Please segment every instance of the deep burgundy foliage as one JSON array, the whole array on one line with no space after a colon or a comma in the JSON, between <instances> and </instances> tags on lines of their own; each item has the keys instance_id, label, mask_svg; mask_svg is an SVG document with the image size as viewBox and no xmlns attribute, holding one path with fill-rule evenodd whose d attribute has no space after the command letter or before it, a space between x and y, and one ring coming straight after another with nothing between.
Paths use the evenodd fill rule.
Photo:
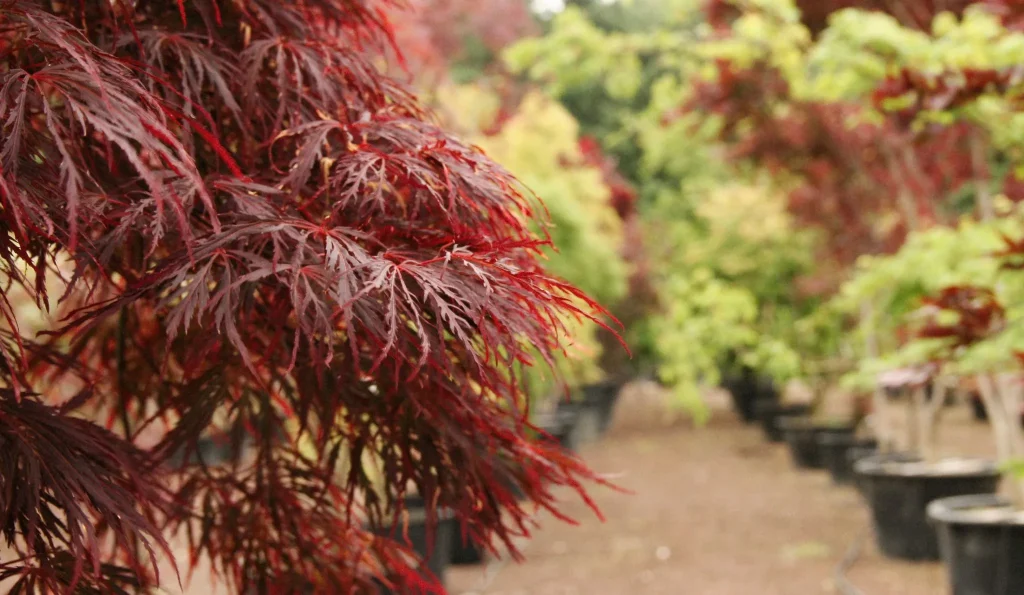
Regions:
<instances>
[{"instance_id":1,"label":"deep burgundy foliage","mask_svg":"<svg viewBox=\"0 0 1024 595\"><path fill-rule=\"evenodd\" d=\"M582 136L579 141L579 147L585 163L600 170L604 181L611 193L610 201L621 219L626 220L636 213L636 202L639 194L618 170L618 165L614 159L605 153L596 139L590 136Z\"/></svg>"},{"instance_id":2,"label":"deep burgundy foliage","mask_svg":"<svg viewBox=\"0 0 1024 595\"><path fill-rule=\"evenodd\" d=\"M917 332L918 337L928 338L949 339L951 348L967 347L985 339L1001 329L1005 322L1005 311L993 292L985 288L969 286L953 286L945 288L936 295L922 300L924 306L930 313L925 322ZM950 312L956 314L956 322L946 323L938 319L938 312Z\"/></svg>"},{"instance_id":3,"label":"deep burgundy foliage","mask_svg":"<svg viewBox=\"0 0 1024 595\"><path fill-rule=\"evenodd\" d=\"M935 16L943 11L959 15L969 5L977 2L977 0L797 0L796 4L801 11L804 24L814 33L818 33L826 27L830 15L839 10L847 8L884 12L894 17L905 26L925 30L929 29Z\"/></svg>"},{"instance_id":4,"label":"deep burgundy foliage","mask_svg":"<svg viewBox=\"0 0 1024 595\"><path fill-rule=\"evenodd\" d=\"M872 99L879 109L887 110L895 123L902 129L907 130L921 112L927 110L937 111L956 110L988 93L1001 95L1020 101L1018 97L1012 95L1024 73L1024 68L1019 66L1004 70L984 69L965 69L936 75L905 69L895 76L889 77L875 90ZM910 97L914 100L897 110L886 107L888 101Z\"/></svg>"},{"instance_id":5,"label":"deep burgundy foliage","mask_svg":"<svg viewBox=\"0 0 1024 595\"><path fill-rule=\"evenodd\" d=\"M971 160L963 158L971 131L966 125L912 132L896 123L895 116L883 125L864 124L850 126L856 107L840 103L827 104L792 101L786 83L771 69L763 65L741 70L726 62L720 62L717 80L698 86L693 101L685 107L717 114L724 120L720 138L729 149L730 158L739 161L749 160L769 169L795 174L802 183L789 196L789 209L800 223L824 230L823 238L831 256L843 263L850 263L860 254L892 251L899 247L913 223L924 225L945 219L940 201L972 179L975 173ZM878 223L886 217L895 218L896 224L885 227ZM784 111L775 108L784 102L792 108ZM902 195L903 201L894 200L894 195Z\"/></svg>"},{"instance_id":6,"label":"deep burgundy foliage","mask_svg":"<svg viewBox=\"0 0 1024 595\"><path fill-rule=\"evenodd\" d=\"M395 27L397 40L405 58L416 71L443 71L454 63L467 58L475 51L498 52L521 38L536 32L538 28L530 9L528 0L408 0L388 14Z\"/></svg>"},{"instance_id":7,"label":"deep burgundy foliage","mask_svg":"<svg viewBox=\"0 0 1024 595\"><path fill-rule=\"evenodd\" d=\"M740 68L725 60L717 62L717 79L698 86L694 98L681 109L715 113L724 121L720 136L735 161L751 161L763 167L793 175L801 184L789 196L789 209L799 223L821 230L828 258L842 269L862 254L894 251L901 245L909 231L953 220L947 200L968 185L991 176L988 161L974 158L972 143L985 141L980 130L965 123L945 126L910 127L910 123L923 108L954 108L988 90L997 90L1014 79L1014 72L976 72L960 77L929 77L909 72L885 82L873 96L878 106L909 91L917 91L918 103L903 111L887 111L883 123L849 125L860 108L846 103L815 103L792 99L785 80L766 63ZM962 10L964 2L879 2L836 2L800 3L806 23L812 30L836 9L853 7L890 12L910 26L930 21L939 10ZM707 16L719 36L729 35L729 24L740 14L730 0L707 2ZM823 278L800 283L816 292L829 292L836 283ZM1016 198L1016 179L1009 175L1005 190Z\"/></svg>"},{"instance_id":8,"label":"deep burgundy foliage","mask_svg":"<svg viewBox=\"0 0 1024 595\"><path fill-rule=\"evenodd\" d=\"M182 528L194 563L206 556L236 593L371 593L378 578L406 593L429 587L407 567L404 546L368 530L400 518L404 492L412 487L428 502L455 510L468 534L505 541L530 530L530 514L514 493L557 513L552 488L570 485L586 498L579 481L594 477L579 461L548 444L529 441L525 399L513 369L550 360L564 332L559 315L594 317L602 313L573 287L544 273L536 257L546 240L529 231L536 204L501 167L437 128L408 91L376 70L375 58L389 51L391 31L383 3L369 0L84 0L73 2L5 0L0 5L0 273L5 279L0 305L7 327L0 342L0 523L10 556L0 557L0 577L20 581L26 592L134 593L156 583L150 552L165 549L164 536ZM12 298L19 291L45 310L58 297L62 323L50 334L22 338ZM238 445L226 466L175 463L213 433ZM379 474L358 461L371 452Z\"/></svg>"},{"instance_id":9,"label":"deep burgundy foliage","mask_svg":"<svg viewBox=\"0 0 1024 595\"><path fill-rule=\"evenodd\" d=\"M1004 248L996 252L995 256L1000 259L1001 270L1024 270L1024 238L1013 238L1007 235L1003 235Z\"/></svg>"}]
</instances>

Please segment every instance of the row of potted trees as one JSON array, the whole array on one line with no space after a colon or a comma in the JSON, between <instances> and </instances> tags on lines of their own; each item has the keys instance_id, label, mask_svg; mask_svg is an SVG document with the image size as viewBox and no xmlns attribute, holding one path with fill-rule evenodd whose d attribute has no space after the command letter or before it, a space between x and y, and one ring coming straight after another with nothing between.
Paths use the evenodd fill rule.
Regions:
<instances>
[{"instance_id":1,"label":"row of potted trees","mask_svg":"<svg viewBox=\"0 0 1024 595\"><path fill-rule=\"evenodd\" d=\"M1005 218L987 223L963 222L956 228L939 228L916 234L894 255L863 260L837 299L840 308L868 302L877 308L862 308L852 333L866 340L841 383L872 395L862 416L836 421L816 415L817 405L785 405L774 391L757 391L758 381L732 386L742 417L762 422L769 441L786 441L798 468L827 468L837 483L856 483L870 508L879 550L886 556L906 560L941 560L947 565L953 595L1006 595L1024 592L1024 570L1015 562L1024 556L1024 490L1020 480L1024 450L1024 424L1020 423L1024 400L1024 377L1018 372L1021 359L1020 322L1024 321L1018 267L1021 250L1015 219ZM952 403L981 404L996 447L996 461L943 455L938 432L944 411ZM753 401L752 409L740 405Z\"/></svg>"},{"instance_id":2,"label":"row of potted trees","mask_svg":"<svg viewBox=\"0 0 1024 595\"><path fill-rule=\"evenodd\" d=\"M953 594L1006 595L1023 592L1024 584L1019 565L1014 564L1024 553L1024 515L1016 514L1016 505L995 495L1005 469L992 461L967 458L926 459L918 448L894 450L885 446L891 442L878 436L877 431L865 431L866 423L850 420L828 420L815 415L812 405L787 405L770 396L756 402L758 414L749 421L761 423L769 442L785 442L797 469L825 469L837 485L854 485L861 492L872 516L878 550L889 558L912 561L942 560L948 567ZM933 388L927 401L914 396L926 394L927 375L907 373L899 380L889 379L890 396L886 396L888 407L932 407L932 399L938 401L937 409L949 406Z\"/></svg>"},{"instance_id":3,"label":"row of potted trees","mask_svg":"<svg viewBox=\"0 0 1024 595\"><path fill-rule=\"evenodd\" d=\"M840 456L871 508L879 549L890 557L912 560L942 559L947 566L954 595L1000 595L1024 592L1024 569L1012 563L1024 557L1024 500L1019 480L1024 441L1020 420L1024 389L1019 369L1024 346L1020 265L1021 212L1007 203L1020 199L1021 94L1020 75L1024 52L1019 3L998 0L945 4L941 12L932 2L897 11L857 2L815 8L828 19L808 19L807 4L780 0L754 3L717 1L707 50L716 62L699 104L725 121L723 140L746 158L777 172L778 182L798 181L789 204L804 222L822 228L842 267L842 285L830 304L850 322L846 358L852 365L842 382L873 397L866 423L829 424L813 416L784 416L779 426L799 466L819 466ZM942 455L937 432L946 403L954 395L964 396L991 425L997 455L994 461ZM778 405L761 405L765 420L777 420Z\"/></svg>"}]
</instances>

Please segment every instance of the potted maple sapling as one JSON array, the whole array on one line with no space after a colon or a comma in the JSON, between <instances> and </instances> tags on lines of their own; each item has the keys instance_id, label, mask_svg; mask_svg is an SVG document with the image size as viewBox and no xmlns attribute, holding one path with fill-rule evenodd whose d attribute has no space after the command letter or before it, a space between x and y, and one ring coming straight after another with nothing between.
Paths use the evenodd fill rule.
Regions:
<instances>
[{"instance_id":1,"label":"potted maple sapling","mask_svg":"<svg viewBox=\"0 0 1024 595\"><path fill-rule=\"evenodd\" d=\"M955 229L938 227L912 234L896 254L861 259L854 275L844 286L837 302L859 317L856 332L863 341L860 363L852 378L867 388L875 387L870 424L882 450L879 455L859 460L854 467L856 478L872 510L879 547L888 556L907 559L937 559L939 546L924 513L927 504L937 498L976 491L992 493L999 479L991 462L965 459L940 453L936 432L947 394L960 382L950 364L964 347L935 336L935 312L950 300L955 304L962 296L942 290L971 281L993 283L999 269L988 255L1002 247L1001 235L1015 229L1015 222L1005 219L981 224L965 218Z\"/></svg>"},{"instance_id":2,"label":"potted maple sapling","mask_svg":"<svg viewBox=\"0 0 1024 595\"><path fill-rule=\"evenodd\" d=\"M937 433L941 414L945 410L947 396L958 381L950 372L950 364L958 353L979 337L957 336L939 321L940 313L953 308L962 308L970 319L987 327L998 323L998 316L984 313L991 307L990 295L960 287L944 290L935 298L924 298L918 319L912 321L914 337L895 353L874 365L884 370L876 375L878 385L884 392L887 425L877 425L881 442L887 447L883 454L864 458L855 463L854 469L872 514L879 549L888 556L904 559L938 559L938 542L925 514L926 507L937 498L968 493L993 493L998 486L999 474L991 461L950 456L940 453ZM894 414L899 408L906 412L900 420Z\"/></svg>"},{"instance_id":3,"label":"potted maple sapling","mask_svg":"<svg viewBox=\"0 0 1024 595\"><path fill-rule=\"evenodd\" d=\"M826 469L840 482L844 471L836 457L845 455L849 448L866 444L857 434L863 418L856 401L838 387L838 379L848 366L842 359L805 361L803 378L808 382L813 396L805 414L784 416L776 422L790 451L792 462L800 469ZM843 403L832 403L831 399L841 399Z\"/></svg>"},{"instance_id":4,"label":"potted maple sapling","mask_svg":"<svg viewBox=\"0 0 1024 595\"><path fill-rule=\"evenodd\" d=\"M828 302L820 303L809 302L807 313L796 319L783 319L776 327L789 327L775 332L788 338L790 349L798 356L796 377L803 379L821 379L823 375L833 376L843 363L843 358L836 355L841 352L840 339L843 334L843 315ZM816 391L812 386L812 397L808 400L797 400L783 398L758 400L755 407L757 417L767 440L774 443L784 442L786 438L783 428L789 419L806 418L812 415L822 402L823 386L818 386Z\"/></svg>"},{"instance_id":5,"label":"potted maple sapling","mask_svg":"<svg viewBox=\"0 0 1024 595\"><path fill-rule=\"evenodd\" d=\"M805 267L807 237L791 226L781 195L773 192L760 180L715 184L701 192L689 218L682 216L682 197L668 193L654 205L648 224L652 232L665 239L657 279L663 309L658 315L654 339L660 361L659 376L674 392L678 401L694 410L699 422L708 414L701 396L701 388L725 383L740 419L753 421L759 400L779 402L777 385L799 374L801 360L792 346L792 321L799 317L801 305L789 294L787 281Z\"/></svg>"},{"instance_id":6,"label":"potted maple sapling","mask_svg":"<svg viewBox=\"0 0 1024 595\"><path fill-rule=\"evenodd\" d=\"M852 464L858 458L874 452L878 442L870 434L867 423L868 406L864 398L864 391L844 386L843 380L854 364L850 347L843 338L848 334L846 317L831 301L819 305L808 317L797 322L795 329L799 336L796 346L804 354L803 377L808 383L813 396L803 412L782 416L776 420L777 433L789 444L794 460L798 467L826 469L835 484L842 485L852 482Z\"/></svg>"},{"instance_id":7,"label":"potted maple sapling","mask_svg":"<svg viewBox=\"0 0 1024 595\"><path fill-rule=\"evenodd\" d=\"M1019 561L1024 554L1024 429L1019 422L1024 400L1024 375L1021 370L1024 359L1024 287L1019 273L1024 244L1007 238L1008 248L1001 252L1000 260L1008 270L993 290L975 287L953 288L949 290L983 297L970 304L957 303L947 309L948 320L938 329L942 334L965 346L956 363L959 373L974 376L990 422L1000 470L1007 477L1006 488L998 497L990 490L934 500L928 507L928 516L937 528L942 558L947 568L952 594L957 595L1008 595L1024 591L1024 576Z\"/></svg>"},{"instance_id":8,"label":"potted maple sapling","mask_svg":"<svg viewBox=\"0 0 1024 595\"><path fill-rule=\"evenodd\" d=\"M846 365L843 361L834 359L821 361L806 359L802 367L801 380L810 396L808 401L790 406L777 412L772 430L787 447L793 464L799 469L820 469L828 471L836 483L846 483L845 460L849 449L868 446L868 441L857 433L864 416L859 400L841 388L836 382Z\"/></svg>"},{"instance_id":9,"label":"potted maple sapling","mask_svg":"<svg viewBox=\"0 0 1024 595\"><path fill-rule=\"evenodd\" d=\"M504 543L513 554L537 507L558 512L555 486L580 487L595 475L563 449L532 439L519 365L553 365L570 331L564 320L600 320L602 310L578 289L546 272L539 261L547 245L535 203L506 169L438 127L408 91L374 66L389 43L389 27L379 11L360 2L240 0L44 3L14 0L0 8L0 119L3 123L0 186L0 318L0 493L19 495L0 500L0 585L9 592L139 593L176 580L175 569L159 560L186 550L176 569L183 575L204 561L232 592L249 594L444 591L400 531L412 491L426 504L422 519L428 536L452 514L463 534ZM221 465L173 463L174 454L191 451L212 428L247 437L250 447ZM61 323L42 336L24 336L6 295L14 285L24 290L37 310L52 306ZM54 265L66 256L70 271Z\"/></svg>"}]
</instances>

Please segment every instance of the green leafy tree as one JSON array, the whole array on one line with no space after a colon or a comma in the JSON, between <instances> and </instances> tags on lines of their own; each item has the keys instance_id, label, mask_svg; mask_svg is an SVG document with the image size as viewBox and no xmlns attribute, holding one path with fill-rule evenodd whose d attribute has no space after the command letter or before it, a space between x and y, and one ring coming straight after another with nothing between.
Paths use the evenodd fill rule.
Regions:
<instances>
[{"instance_id":1,"label":"green leafy tree","mask_svg":"<svg viewBox=\"0 0 1024 595\"><path fill-rule=\"evenodd\" d=\"M657 4L663 18L644 30L603 25L593 12L569 9L552 19L545 37L523 40L505 53L512 68L541 84L580 118L583 127L598 134L642 193L640 208L646 236L659 239L648 248L660 305L632 323L627 331L632 346L649 346L656 357L662 378L674 385L683 403L697 403L697 382L714 382L727 355L739 355L738 362L788 377L799 367L791 340L793 324L810 313L809 305L793 290L790 282L810 265L805 255L813 238L792 232L783 203L761 184L732 182L754 179L756 173L727 167L715 142L718 122L692 114L670 117L700 75L704 58L694 47L706 26L699 2L664 2L644 4L645 11ZM615 11L629 11L629 5L620 5Z\"/></svg>"}]
</instances>

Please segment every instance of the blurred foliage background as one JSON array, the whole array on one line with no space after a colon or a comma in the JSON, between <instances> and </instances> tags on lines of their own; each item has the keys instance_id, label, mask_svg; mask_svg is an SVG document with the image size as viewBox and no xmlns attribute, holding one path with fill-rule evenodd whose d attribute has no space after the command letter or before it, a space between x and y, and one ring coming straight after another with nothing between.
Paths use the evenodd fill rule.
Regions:
<instances>
[{"instance_id":1,"label":"blurred foliage background","mask_svg":"<svg viewBox=\"0 0 1024 595\"><path fill-rule=\"evenodd\" d=\"M878 369L937 357L911 333L923 300L952 285L972 283L993 289L1013 314L1021 300L997 254L1020 230L1016 204L1024 195L1020 179L1024 124L1019 107L1024 41L1015 12L998 1L949 3L945 11L914 1L895 11L875 2L797 2L790 0L569 0L557 2L418 0L397 31L410 39L417 76L412 82L451 126L502 163L543 201L553 247L547 254L550 270L593 294L609 310L608 329L582 320L559 367L566 378L529 378L539 397L555 394L562 379L572 384L653 375L676 392L681 403L701 411L698 387L747 370L780 382L820 374L826 361L851 370L847 385L865 390ZM1003 335L1003 358L1022 346ZM625 355L616 333L631 347Z\"/></svg>"}]
</instances>

